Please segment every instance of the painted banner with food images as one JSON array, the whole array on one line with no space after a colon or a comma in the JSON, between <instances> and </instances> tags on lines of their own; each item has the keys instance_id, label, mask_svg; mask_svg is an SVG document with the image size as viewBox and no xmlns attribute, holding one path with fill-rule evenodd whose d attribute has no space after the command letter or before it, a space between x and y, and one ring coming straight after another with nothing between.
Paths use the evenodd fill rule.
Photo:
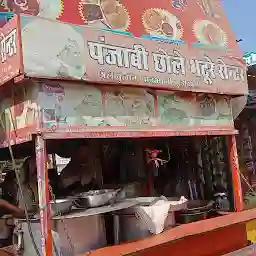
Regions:
<instances>
[{"instance_id":1,"label":"painted banner with food images","mask_svg":"<svg viewBox=\"0 0 256 256\"><path fill-rule=\"evenodd\" d=\"M20 29L18 17L16 16L10 20L10 21L0 28L0 59L1 57L0 66L0 85L1 85L9 81L21 73L23 68L22 62L22 58L20 42Z\"/></svg>"},{"instance_id":2,"label":"painted banner with food images","mask_svg":"<svg viewBox=\"0 0 256 256\"><path fill-rule=\"evenodd\" d=\"M213 49L204 49L183 44L160 42L117 34L92 28L79 26L30 16L21 16L21 22L22 48L25 73L29 76L68 79L76 79L107 84L122 84L171 90L229 94L234 95L247 94L246 64L241 59L235 58L225 51Z\"/></svg>"},{"instance_id":3,"label":"painted banner with food images","mask_svg":"<svg viewBox=\"0 0 256 256\"><path fill-rule=\"evenodd\" d=\"M184 129L184 127L194 129L205 127L222 127L233 129L233 120L229 96L219 95L213 95L178 92L161 92L153 90L148 91L142 88L126 87L110 87L106 86L102 87L94 86L88 86L75 82L58 82L44 80L46 81L37 83L38 89L37 103L40 108L43 127L49 130L66 130L70 127L79 129L102 128L113 130L123 128L130 130L151 129Z\"/></svg>"},{"instance_id":4,"label":"painted banner with food images","mask_svg":"<svg viewBox=\"0 0 256 256\"><path fill-rule=\"evenodd\" d=\"M146 137L179 136L233 134L235 133L231 107L230 97L225 95L218 95L199 93L175 92L160 91L134 87L86 85L76 81L61 81L47 80L35 81L31 79L18 84L10 90L6 86L0 96L0 110L1 114L0 133L0 147L6 146L9 138L13 144L31 140L31 136L39 131L52 134L53 138L73 136L83 133L82 137Z\"/></svg>"},{"instance_id":5,"label":"painted banner with food images","mask_svg":"<svg viewBox=\"0 0 256 256\"><path fill-rule=\"evenodd\" d=\"M188 43L200 43L205 45L232 49L242 57L237 45L235 36L231 29L220 0L140 0L139 2L134 0L39 0L29 0L19 1L9 0L0 2L1 11L10 10L16 13L21 13L46 18L52 20L57 20L78 25L88 25L96 28L105 29L116 30L127 33L137 37L153 36L154 37L163 37L176 40L182 40Z\"/></svg>"}]
</instances>

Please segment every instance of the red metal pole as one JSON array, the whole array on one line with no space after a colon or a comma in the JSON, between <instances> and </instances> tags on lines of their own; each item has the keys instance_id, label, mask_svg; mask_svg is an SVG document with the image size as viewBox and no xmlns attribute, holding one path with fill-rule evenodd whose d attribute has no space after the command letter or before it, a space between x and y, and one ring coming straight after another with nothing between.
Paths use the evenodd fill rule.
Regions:
<instances>
[{"instance_id":1,"label":"red metal pole","mask_svg":"<svg viewBox=\"0 0 256 256\"><path fill-rule=\"evenodd\" d=\"M235 135L231 135L229 136L228 137L228 146L229 158L232 176L233 187L234 203L235 207L235 211L239 212L243 210L243 201L241 183L239 171L239 168L237 151L236 140Z\"/></svg>"},{"instance_id":2,"label":"red metal pole","mask_svg":"<svg viewBox=\"0 0 256 256\"><path fill-rule=\"evenodd\" d=\"M38 134L35 141L36 153L37 172L38 180L38 187L39 203L40 213L41 233L41 237L42 251L44 256L52 256L52 249L53 245L52 241L51 222L51 216L49 207L49 194L48 177L47 162L47 158L45 140Z\"/></svg>"}]
</instances>

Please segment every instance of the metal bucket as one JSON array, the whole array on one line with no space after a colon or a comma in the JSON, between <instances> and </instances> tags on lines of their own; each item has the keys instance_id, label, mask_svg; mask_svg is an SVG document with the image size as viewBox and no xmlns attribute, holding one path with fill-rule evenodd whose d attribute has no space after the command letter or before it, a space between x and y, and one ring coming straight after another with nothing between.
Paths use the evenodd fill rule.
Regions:
<instances>
[{"instance_id":1,"label":"metal bucket","mask_svg":"<svg viewBox=\"0 0 256 256\"><path fill-rule=\"evenodd\" d=\"M117 213L118 219L118 231L114 231L119 233L115 236L118 236L118 242L125 242L142 239L146 237L152 236L152 234L148 229L148 228L145 224L141 219L136 217L135 214L134 209L132 213L132 208L129 208L128 214L124 211L119 212ZM175 219L174 212L169 212L165 222L165 229L169 229L175 225Z\"/></svg>"},{"instance_id":2,"label":"metal bucket","mask_svg":"<svg viewBox=\"0 0 256 256\"><path fill-rule=\"evenodd\" d=\"M129 241L138 240L152 235L142 220L137 218L134 214L130 214L120 213L118 214L119 220L119 242L125 242Z\"/></svg>"},{"instance_id":3,"label":"metal bucket","mask_svg":"<svg viewBox=\"0 0 256 256\"><path fill-rule=\"evenodd\" d=\"M114 240L121 242L125 242L134 240L138 240L152 235L148 228L143 221L135 216L136 206L135 207L131 207L115 213L119 220L118 226L118 230L119 231L115 230L115 236L119 238ZM187 208L187 202L179 205L171 205L168 215L166 219L164 228L165 230L171 228L176 225L175 216L175 212L182 209ZM140 205L150 205L157 197L141 197L137 198L133 198L140 202ZM178 201L178 198L168 198L169 201Z\"/></svg>"},{"instance_id":4,"label":"metal bucket","mask_svg":"<svg viewBox=\"0 0 256 256\"><path fill-rule=\"evenodd\" d=\"M65 232L65 227L68 231L68 234L71 240L72 244L74 248L74 255L82 254L90 251L96 249L106 246L106 238L105 225L104 218L100 215L95 215L91 216L81 217L76 218L64 219L64 223L59 219L53 219L53 235L56 246L61 253L62 256L71 256L72 254L70 250L69 242ZM18 223L16 225L16 234L15 243L19 246L23 256L36 256L35 250L32 245L28 230L28 223L24 220L18 220ZM32 232L34 236L35 241L40 252L41 252L41 243L40 220L32 220L31 223ZM54 251L53 256L57 255Z\"/></svg>"}]
</instances>

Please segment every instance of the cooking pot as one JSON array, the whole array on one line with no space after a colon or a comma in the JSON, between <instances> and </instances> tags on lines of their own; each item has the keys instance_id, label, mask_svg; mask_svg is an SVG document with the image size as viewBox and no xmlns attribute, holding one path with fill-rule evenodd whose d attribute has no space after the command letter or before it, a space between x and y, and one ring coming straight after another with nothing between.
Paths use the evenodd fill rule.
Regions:
<instances>
[{"instance_id":1,"label":"cooking pot","mask_svg":"<svg viewBox=\"0 0 256 256\"><path fill-rule=\"evenodd\" d=\"M49 202L52 215L53 216L57 216L55 215L62 214L60 215L67 213L71 211L74 201L75 200L71 198L68 198L64 199L56 199L55 201L51 201Z\"/></svg>"},{"instance_id":2,"label":"cooking pot","mask_svg":"<svg viewBox=\"0 0 256 256\"><path fill-rule=\"evenodd\" d=\"M178 222L184 223L188 223L200 220L206 219L208 215L208 214L212 209L214 201L200 200L189 200L187 204L187 208L182 210L178 212L177 217Z\"/></svg>"},{"instance_id":3,"label":"cooking pot","mask_svg":"<svg viewBox=\"0 0 256 256\"><path fill-rule=\"evenodd\" d=\"M88 208L99 207L107 204L111 202L112 199L114 199L119 191L120 190L105 189L101 189L103 190L95 190L87 192L82 193L76 196L77 198L76 202L75 200L75 205L79 207Z\"/></svg>"},{"instance_id":4,"label":"cooking pot","mask_svg":"<svg viewBox=\"0 0 256 256\"><path fill-rule=\"evenodd\" d=\"M187 203L187 208L182 210L181 212L184 213L194 213L207 212L211 210L213 206L214 201L200 200L189 200Z\"/></svg>"}]
</instances>

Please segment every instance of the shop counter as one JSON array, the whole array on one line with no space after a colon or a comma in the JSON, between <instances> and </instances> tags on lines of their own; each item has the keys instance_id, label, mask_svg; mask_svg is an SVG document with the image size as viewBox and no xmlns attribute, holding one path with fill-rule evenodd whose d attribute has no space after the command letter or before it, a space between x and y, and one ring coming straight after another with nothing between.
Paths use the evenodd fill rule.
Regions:
<instances>
[{"instance_id":1,"label":"shop counter","mask_svg":"<svg viewBox=\"0 0 256 256\"><path fill-rule=\"evenodd\" d=\"M170 251L175 255L184 256L188 255L191 256L214 256L223 255L238 250L247 246L251 242L256 242L254 241L247 241L252 239L249 232L253 232L255 226L255 232L256 230L256 209L253 209L245 211L227 214L222 216L196 222L188 224L184 224L170 229L158 235L156 235L137 241L115 246L107 247L78 256L84 256L88 255L93 256L104 256L137 255L142 256L169 255Z\"/></svg>"}]
</instances>

